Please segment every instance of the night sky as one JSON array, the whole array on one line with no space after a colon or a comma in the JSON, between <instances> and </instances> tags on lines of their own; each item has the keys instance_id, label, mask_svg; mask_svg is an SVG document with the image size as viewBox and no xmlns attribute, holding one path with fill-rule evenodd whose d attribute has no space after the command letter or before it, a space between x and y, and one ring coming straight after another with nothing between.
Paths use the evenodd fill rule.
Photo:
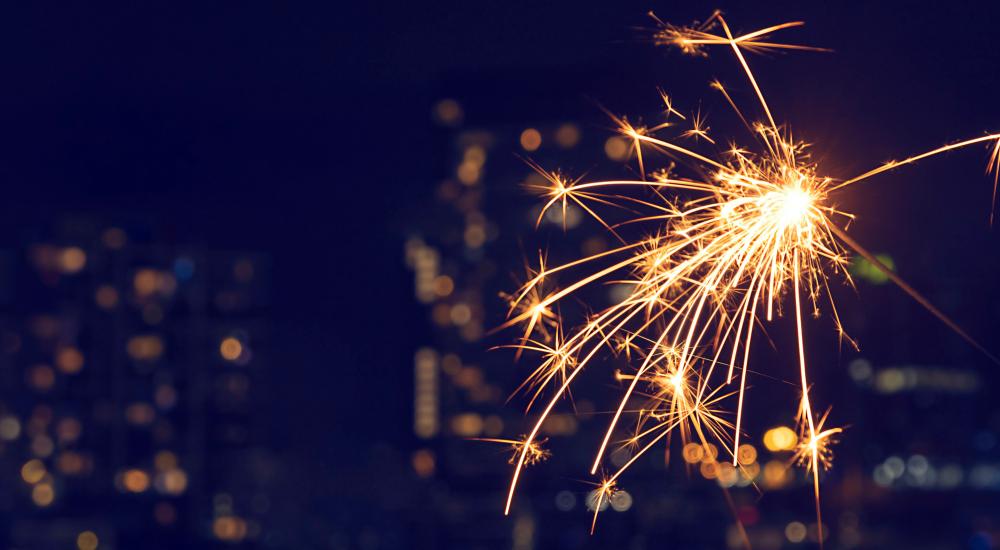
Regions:
<instances>
[{"instance_id":1,"label":"night sky","mask_svg":"<svg viewBox=\"0 0 1000 550\"><path fill-rule=\"evenodd\" d=\"M639 29L651 27L646 10L677 23L705 17L717 6L742 30L799 18L808 25L785 36L799 42L832 48L835 53L793 53L751 58L783 120L790 120L836 176L848 176L893 157L1000 128L1000 51L996 26L1000 4L885 2L855 3L733 2L731 6L683 2L444 2L430 3L327 2L305 3L213 2L122 5L23 3L0 8L0 178L6 191L0 205L1 242L15 245L24 240L23 226L69 214L92 213L113 220L153 219L163 241L266 252L272 263L272 322L275 336L273 421L278 447L316 475L349 485L365 478L354 463L379 441L406 446L410 432L412 353L427 339L426 312L413 300L412 279L402 260L403 229L447 169L440 131L431 124L430 107L443 96L462 100L468 126L573 118L595 126L605 125L598 103L621 113L654 110L658 84L696 103L710 75L738 79L728 59L692 60L650 46ZM987 226L990 184L982 175L985 154L968 150L873 183L844 205L863 217L853 230L874 248L918 252L900 266L919 287L923 262L947 260L957 269L986 271L997 264L996 230ZM994 351L998 342L982 318L962 319Z\"/></svg>"}]
</instances>

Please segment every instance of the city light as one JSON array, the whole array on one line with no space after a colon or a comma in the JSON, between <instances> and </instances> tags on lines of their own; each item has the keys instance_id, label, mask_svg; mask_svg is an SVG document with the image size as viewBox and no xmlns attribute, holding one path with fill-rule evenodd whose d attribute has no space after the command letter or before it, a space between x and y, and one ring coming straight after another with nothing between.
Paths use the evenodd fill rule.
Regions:
<instances>
[{"instance_id":1,"label":"city light","mask_svg":"<svg viewBox=\"0 0 1000 550\"><path fill-rule=\"evenodd\" d=\"M242 448L250 424L245 411L251 384L247 366L261 366L249 351L253 324L236 309L209 313L207 292L217 287L245 302L256 287L260 267L246 255L197 257L160 246L153 248L128 238L123 229L112 227L98 232L101 238L69 239L60 244L33 243L27 255L28 281L35 276L43 283L37 292L16 303L0 331L0 351L15 375L10 389L18 398L5 398L0 416L1 454L8 458L23 456L11 473L24 484L20 497L11 501L11 521L22 521L31 509L54 517L68 526L79 523L81 512L88 518L106 513L110 506L127 508L165 528L191 521L187 513L208 488L233 482L192 478L189 468L219 463L215 454ZM29 544L96 550L137 528L114 524L114 535L105 537L102 529L83 525L68 538L67 529L41 530ZM260 535L259 527L223 520L222 536L253 540ZM187 438L185 430L214 430L198 443ZM231 511L251 514L248 497ZM209 367L216 364L240 368L239 379L231 372ZM3 274L18 273L16 264L4 266ZM207 344L202 338L205 331L219 335ZM74 502L88 502L87 510L75 510ZM225 275L210 282L204 278L211 272ZM61 304L56 309L39 306L49 302ZM211 516L196 520L209 524ZM179 519L178 505L186 511Z\"/></svg>"}]
</instances>

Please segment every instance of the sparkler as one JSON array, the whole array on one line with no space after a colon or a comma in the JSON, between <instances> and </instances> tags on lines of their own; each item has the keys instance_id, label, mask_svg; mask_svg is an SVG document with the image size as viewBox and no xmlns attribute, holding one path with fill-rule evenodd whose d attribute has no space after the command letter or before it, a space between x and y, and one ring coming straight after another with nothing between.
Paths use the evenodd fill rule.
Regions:
<instances>
[{"instance_id":1,"label":"sparkler","mask_svg":"<svg viewBox=\"0 0 1000 550\"><path fill-rule=\"evenodd\" d=\"M520 440L503 440L515 449L514 472L504 510L508 514L524 467L538 460L538 435L544 422L580 374L596 361L602 350L624 355L633 371L615 373L625 389L594 458L590 474L598 472L613 437L627 416L634 417L634 429L622 444L635 450L630 460L598 484L594 522L602 500L612 496L624 471L656 445L676 432L685 444L693 441L708 450L712 442L722 447L737 468L752 339L762 323L782 314L789 301L793 310L801 397L796 416L801 443L792 458L812 476L820 542L822 538L819 472L832 464L831 444L842 429L826 426L829 412L816 415L810 395L802 312L819 315L821 303L827 303L839 337L854 346L842 327L828 284L832 274L853 285L847 269L850 250L866 258L904 290L973 345L988 354L954 323L844 232L853 215L837 209L832 200L835 192L883 173L946 152L978 144L992 145L986 171L993 174L995 202L1000 164L1000 133L954 143L898 161L893 161L842 182L825 176L809 155L809 145L794 138L788 126L778 124L743 53L776 50L822 50L814 47L771 41L771 34L804 24L792 21L735 36L719 11L703 23L682 27L660 22L654 41L702 58L715 46L730 48L754 92L763 121L751 122L719 81L712 83L748 129L755 147L744 148L712 137L700 112L685 118L663 91L663 122L647 128L612 115L620 134L631 143L639 179L583 182L534 166L546 182L533 188L546 199L538 222L550 209L576 206L589 214L622 243L615 248L550 268L542 260L523 286L508 298L511 315L501 328L522 324L525 333L513 347L543 355L543 360L522 387L534 388L528 411L532 411L545 390L551 390L531 431ZM559 303L584 287L613 280L630 286L626 296L568 331L557 313ZM655 152L688 168L687 176L674 176L674 162L669 169L647 172L646 165ZM652 235L637 241L624 240L617 231L627 223L655 226ZM611 206L638 213L626 222L612 225L597 210ZM553 288L554 275L583 274L563 289ZM687 125L674 139L660 136L669 128ZM721 403L731 397L736 401L734 414L725 412ZM637 412L626 407L640 396L647 400Z\"/></svg>"}]
</instances>

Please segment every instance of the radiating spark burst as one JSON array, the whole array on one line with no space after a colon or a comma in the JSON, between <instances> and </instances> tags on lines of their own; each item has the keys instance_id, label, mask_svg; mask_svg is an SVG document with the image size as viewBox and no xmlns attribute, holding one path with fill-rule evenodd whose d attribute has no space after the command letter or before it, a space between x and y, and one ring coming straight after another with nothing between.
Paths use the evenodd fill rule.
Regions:
<instances>
[{"instance_id":1,"label":"radiating spark burst","mask_svg":"<svg viewBox=\"0 0 1000 550\"><path fill-rule=\"evenodd\" d=\"M676 137L702 138L694 146L716 145L699 113L686 120L663 91L664 122L653 126L638 126L612 114L621 135L631 141L640 179L585 182L534 166L547 182L535 190L547 199L540 216L556 207L579 206L622 242L616 248L550 268L541 263L510 300L512 314L503 327L524 324L527 331L517 347L542 353L545 358L528 385L549 384L554 389L529 434L522 440L504 511L509 512L517 484L542 425L577 377L606 349L625 355L635 372L616 375L626 388L596 454L590 473L595 475L623 417L635 417L635 429L622 444L636 450L631 459L599 485L599 495L609 495L626 469L658 442L675 432L708 448L709 440L719 444L737 465L751 344L756 325L773 320L791 302L794 313L801 395L798 415L802 444L795 456L811 475L820 523L819 469L830 466L833 437L841 429L825 427L829 411L817 419L810 398L802 317L805 309L819 316L821 302L827 302L839 336L853 345L845 333L828 287L831 273L852 284L846 269L849 249L865 257L905 291L972 344L989 354L948 318L842 230L853 217L835 207L831 194L883 172L952 150L980 143L993 146L987 167L994 175L994 195L1000 166L1000 133L943 146L841 181L825 176L809 155L809 145L794 138L788 126L777 124L743 52L822 49L771 41L769 34L804 24L791 21L735 37L719 11L703 23L684 28L661 22L655 41L696 56L707 56L709 46L729 46L751 86L765 120L751 123L720 81L712 82L750 132L755 147L740 147L732 140L724 151L700 152L658 135L675 124L670 117L688 121L690 129ZM558 342L541 345L530 336L545 329L541 314L586 286L612 280L630 285L629 293L615 304L588 317L577 329L558 332ZM659 153L689 168L689 177L676 176L675 163L646 177L646 163L651 153ZM634 241L624 240L616 230L627 223L655 226L652 236ZM614 226L596 212L605 205L640 214ZM585 273L563 289L539 290L557 274ZM736 402L733 422L721 408L721 402L731 396ZM646 405L636 411L627 408L633 397L646 397Z\"/></svg>"},{"instance_id":2,"label":"radiating spark burst","mask_svg":"<svg viewBox=\"0 0 1000 550\"><path fill-rule=\"evenodd\" d=\"M508 445L511 455L508 462L513 465L518 461L523 452L525 455L525 465L533 465L545 461L551 456L551 452L543 447L548 440L545 438L529 442L524 439L518 440L498 438L475 438L472 440L493 443L498 443Z\"/></svg>"},{"instance_id":3,"label":"radiating spark burst","mask_svg":"<svg viewBox=\"0 0 1000 550\"><path fill-rule=\"evenodd\" d=\"M842 428L836 427L824 429L830 410L828 409L815 423L815 435L810 435L809 423L800 407L800 412L798 420L798 443L792 461L800 466L805 467L809 472L820 468L827 469L832 466L833 454L831 445L836 443L836 435L843 432Z\"/></svg>"},{"instance_id":4,"label":"radiating spark burst","mask_svg":"<svg viewBox=\"0 0 1000 550\"><path fill-rule=\"evenodd\" d=\"M706 119L699 110L691 116L691 128L679 135L683 138L692 138L696 141L702 139L714 145L715 141L709 136L709 128L706 123Z\"/></svg>"},{"instance_id":5,"label":"radiating spark burst","mask_svg":"<svg viewBox=\"0 0 1000 550\"><path fill-rule=\"evenodd\" d=\"M591 535L594 532L598 515L602 509L610 504L611 500L619 490L615 478L604 478L601 483L596 484L596 488L592 493L587 505L593 509L593 516L591 528Z\"/></svg>"},{"instance_id":6,"label":"radiating spark burst","mask_svg":"<svg viewBox=\"0 0 1000 550\"><path fill-rule=\"evenodd\" d=\"M532 281L537 280L538 284L532 285L526 293L515 296L501 293L500 297L509 303L508 316L527 316L523 335L515 355L515 359L519 359L526 346L530 343L536 343L542 345L551 340L562 329L558 315L550 309L548 305L544 304L545 298L541 285L540 273L544 272L544 259L540 256L540 267L538 272L534 273L529 269L529 277L533 277ZM532 335L537 332L540 334L541 341L531 339Z\"/></svg>"},{"instance_id":7,"label":"radiating spark burst","mask_svg":"<svg viewBox=\"0 0 1000 550\"><path fill-rule=\"evenodd\" d=\"M516 348L517 352L528 351L536 352L541 355L542 359L538 367L523 381L514 394L524 391L531 392L531 397L527 406L529 410L545 389L555 382L565 383L568 371L572 370L575 366L575 357L568 355L564 347L561 325L556 325L550 343L529 338L523 338L520 344L500 347Z\"/></svg>"},{"instance_id":8,"label":"radiating spark burst","mask_svg":"<svg viewBox=\"0 0 1000 550\"><path fill-rule=\"evenodd\" d=\"M831 446L836 443L836 435L842 433L843 429L839 427L824 428L830 412L829 408L818 420L814 420L807 411L807 398L800 399L800 405L796 420L798 428L798 444L792 459L793 463L806 468L807 473L812 473L812 480L816 497L815 503L816 509L818 539L822 544L823 534L822 514L819 497L819 473L821 469L828 469L832 466L833 454Z\"/></svg>"}]
</instances>

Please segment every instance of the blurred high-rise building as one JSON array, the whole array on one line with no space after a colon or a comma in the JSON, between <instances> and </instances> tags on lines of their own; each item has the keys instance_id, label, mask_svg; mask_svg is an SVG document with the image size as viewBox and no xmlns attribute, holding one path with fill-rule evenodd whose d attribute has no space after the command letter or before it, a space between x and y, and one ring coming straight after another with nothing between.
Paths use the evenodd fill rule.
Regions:
<instances>
[{"instance_id":1,"label":"blurred high-rise building","mask_svg":"<svg viewBox=\"0 0 1000 550\"><path fill-rule=\"evenodd\" d=\"M0 254L0 470L7 481L0 489L0 540L9 548L180 548L212 541L255 543L264 539L269 501L270 438L266 420L270 343L267 257L252 253L229 252L158 242L149 227L118 227L90 219L66 219L54 227L37 227L23 244Z\"/></svg>"}]
</instances>

